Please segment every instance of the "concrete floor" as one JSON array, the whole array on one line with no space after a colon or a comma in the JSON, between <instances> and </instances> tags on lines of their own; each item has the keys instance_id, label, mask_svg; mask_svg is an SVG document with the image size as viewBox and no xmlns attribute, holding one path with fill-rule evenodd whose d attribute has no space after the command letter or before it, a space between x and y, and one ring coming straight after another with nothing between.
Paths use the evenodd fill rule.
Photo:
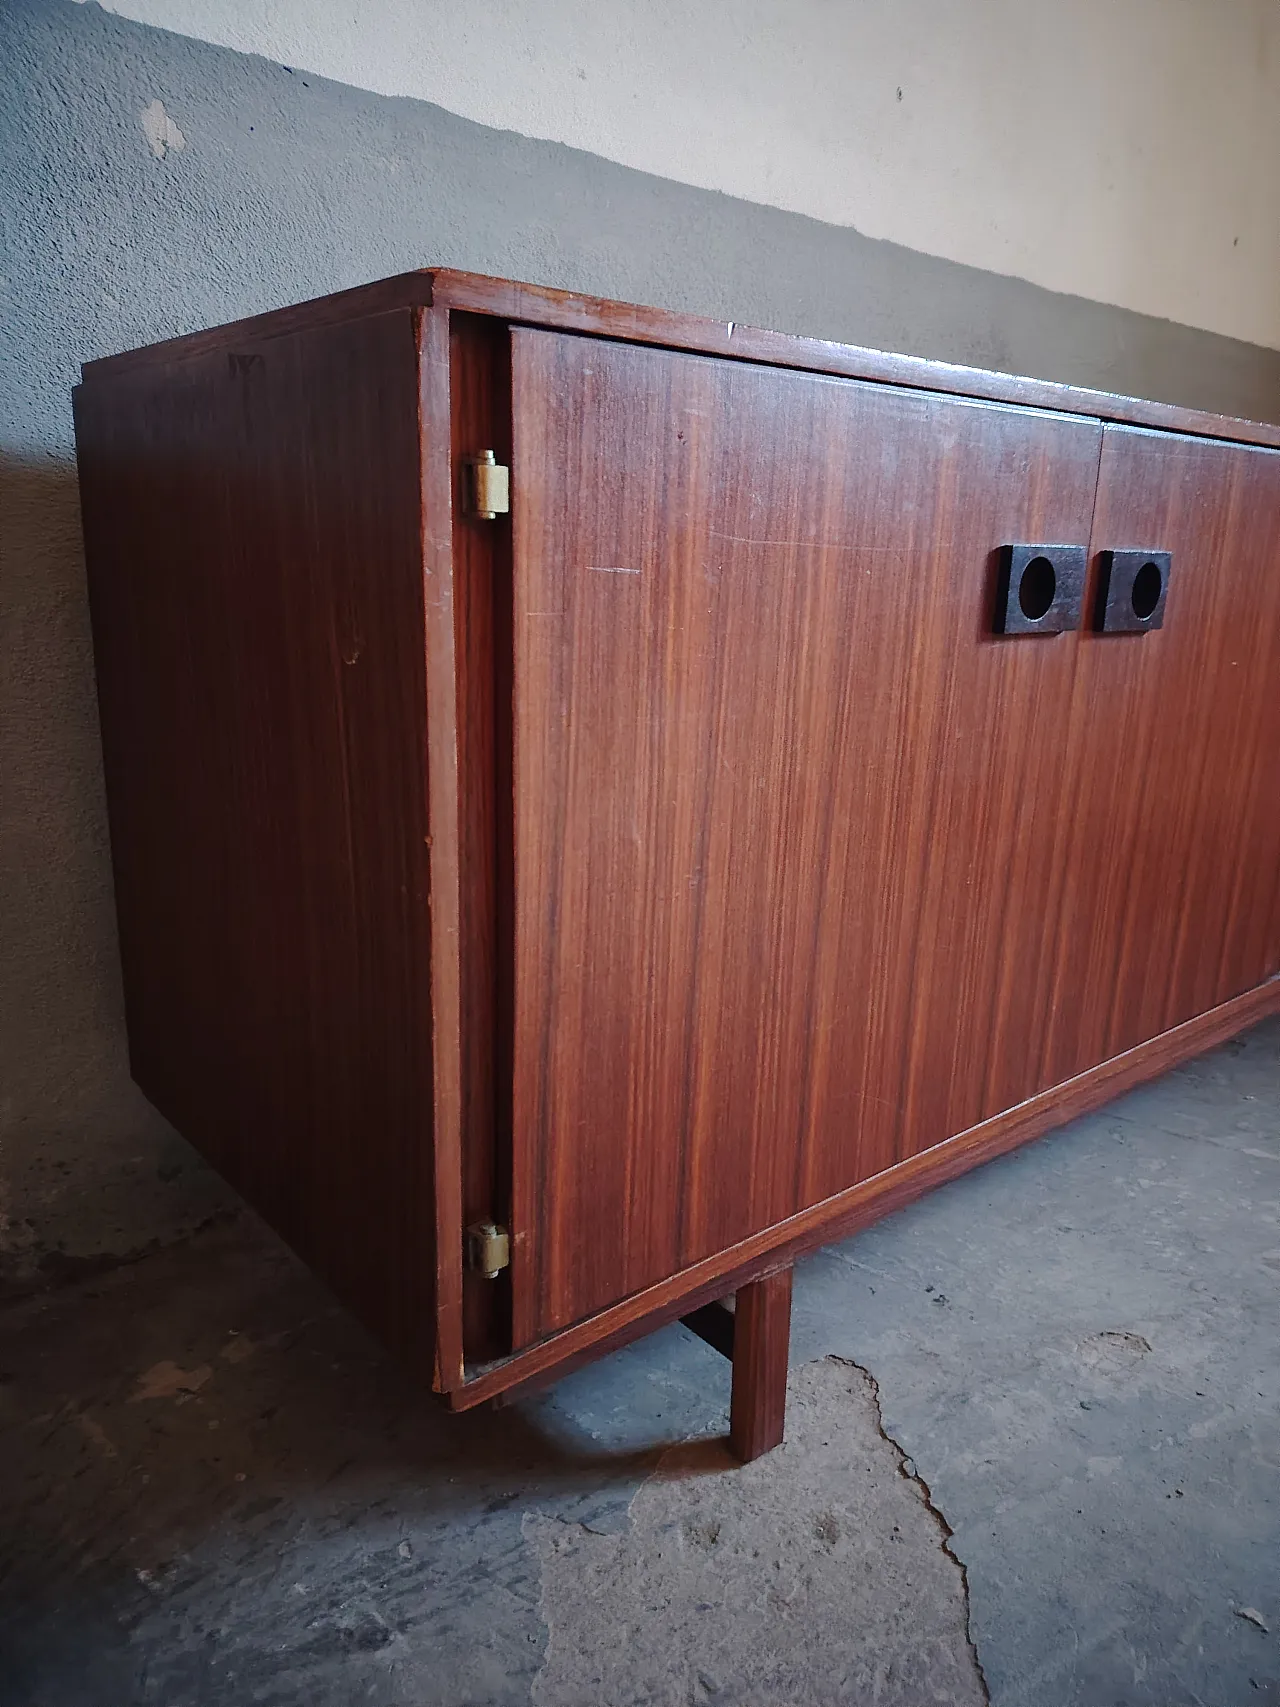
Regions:
<instances>
[{"instance_id":1,"label":"concrete floor","mask_svg":"<svg viewBox=\"0 0 1280 1707\"><path fill-rule=\"evenodd\" d=\"M512 1410L450 1419L404 1380L296 1262L247 1217L140 1263L0 1310L0 1700L4 1707L246 1707L246 1703L423 1707L535 1702L545 1707L864 1703L998 1703L1002 1707L1231 1707L1280 1699L1280 1025L1274 1022L808 1262L798 1271L787 1445L751 1467L731 1469L722 1451L729 1369L681 1327L667 1329Z\"/></svg>"}]
</instances>

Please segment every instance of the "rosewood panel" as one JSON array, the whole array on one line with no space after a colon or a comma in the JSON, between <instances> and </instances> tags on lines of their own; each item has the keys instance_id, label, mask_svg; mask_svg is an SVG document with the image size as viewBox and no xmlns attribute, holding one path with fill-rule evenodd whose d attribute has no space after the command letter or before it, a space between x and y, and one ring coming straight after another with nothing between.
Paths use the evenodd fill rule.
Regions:
<instances>
[{"instance_id":1,"label":"rosewood panel","mask_svg":"<svg viewBox=\"0 0 1280 1707\"><path fill-rule=\"evenodd\" d=\"M1040 1091L1062 899L1060 801L1076 636L998 638L989 631L999 546L1016 539L1086 544L1102 430L1085 421L543 332L516 330L514 358L515 956L513 1256L517 1345L572 1322Z\"/></svg>"},{"instance_id":2,"label":"rosewood panel","mask_svg":"<svg viewBox=\"0 0 1280 1707\"><path fill-rule=\"evenodd\" d=\"M415 315L408 310L291 334L249 351L213 349L169 369L161 359L119 382L92 378L77 393L77 438L127 1018L133 1074L150 1099L377 1332L421 1367L433 1358L432 1075L419 397Z\"/></svg>"},{"instance_id":3,"label":"rosewood panel","mask_svg":"<svg viewBox=\"0 0 1280 1707\"><path fill-rule=\"evenodd\" d=\"M1065 935L1054 981L1046 1081L1063 1079L1250 989L1280 968L1280 453L1112 426L1105 432L1092 541L1094 552L1131 549L1171 553L1171 572L1162 626L1143 633L1087 633L1081 639L1071 710L1069 839L1063 855L1075 927Z\"/></svg>"}]
</instances>

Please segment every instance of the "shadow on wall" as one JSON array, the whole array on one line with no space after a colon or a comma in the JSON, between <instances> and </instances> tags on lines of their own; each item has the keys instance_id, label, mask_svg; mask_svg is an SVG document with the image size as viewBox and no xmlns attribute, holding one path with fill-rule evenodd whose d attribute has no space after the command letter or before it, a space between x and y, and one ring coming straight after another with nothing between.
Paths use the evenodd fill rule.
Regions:
<instances>
[{"instance_id":1,"label":"shadow on wall","mask_svg":"<svg viewBox=\"0 0 1280 1707\"><path fill-rule=\"evenodd\" d=\"M67 458L20 459L0 454L0 778L0 968L0 1295L11 1294L178 1236L227 1208L229 1194L139 1094L129 1078L125 1050L76 472Z\"/></svg>"}]
</instances>

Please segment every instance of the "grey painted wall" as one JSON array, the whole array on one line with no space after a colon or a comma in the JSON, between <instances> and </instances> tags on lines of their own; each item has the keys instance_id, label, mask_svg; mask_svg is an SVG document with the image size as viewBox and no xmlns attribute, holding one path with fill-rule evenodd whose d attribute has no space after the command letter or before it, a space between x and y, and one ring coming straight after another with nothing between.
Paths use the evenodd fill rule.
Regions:
<instances>
[{"instance_id":1,"label":"grey painted wall","mask_svg":"<svg viewBox=\"0 0 1280 1707\"><path fill-rule=\"evenodd\" d=\"M436 261L788 330L968 362L1247 415L1280 420L1280 354L863 239L857 233L641 174L563 147L486 129L419 102L382 98L124 21L68 0L0 0L0 215L3 219L4 383L0 399L0 1174L0 1285L16 1287L173 1238L229 1205L227 1194L131 1087L125 1057L73 457L70 396L80 360Z\"/></svg>"}]
</instances>

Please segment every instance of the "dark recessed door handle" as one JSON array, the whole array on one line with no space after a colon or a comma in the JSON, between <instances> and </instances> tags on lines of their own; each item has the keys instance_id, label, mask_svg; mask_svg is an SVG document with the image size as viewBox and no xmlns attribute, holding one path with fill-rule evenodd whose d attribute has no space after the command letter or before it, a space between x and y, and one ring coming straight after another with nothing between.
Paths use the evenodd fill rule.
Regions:
<instances>
[{"instance_id":1,"label":"dark recessed door handle","mask_svg":"<svg viewBox=\"0 0 1280 1707\"><path fill-rule=\"evenodd\" d=\"M1127 549L1103 551L1100 555L1094 626L1099 633L1141 633L1162 627L1171 569L1171 554L1164 551Z\"/></svg>"},{"instance_id":2,"label":"dark recessed door handle","mask_svg":"<svg viewBox=\"0 0 1280 1707\"><path fill-rule=\"evenodd\" d=\"M1056 634L1079 628L1082 619L1086 560L1085 547L1064 545L1017 544L1005 546L1001 552L993 625L995 632L1009 635Z\"/></svg>"}]
</instances>

